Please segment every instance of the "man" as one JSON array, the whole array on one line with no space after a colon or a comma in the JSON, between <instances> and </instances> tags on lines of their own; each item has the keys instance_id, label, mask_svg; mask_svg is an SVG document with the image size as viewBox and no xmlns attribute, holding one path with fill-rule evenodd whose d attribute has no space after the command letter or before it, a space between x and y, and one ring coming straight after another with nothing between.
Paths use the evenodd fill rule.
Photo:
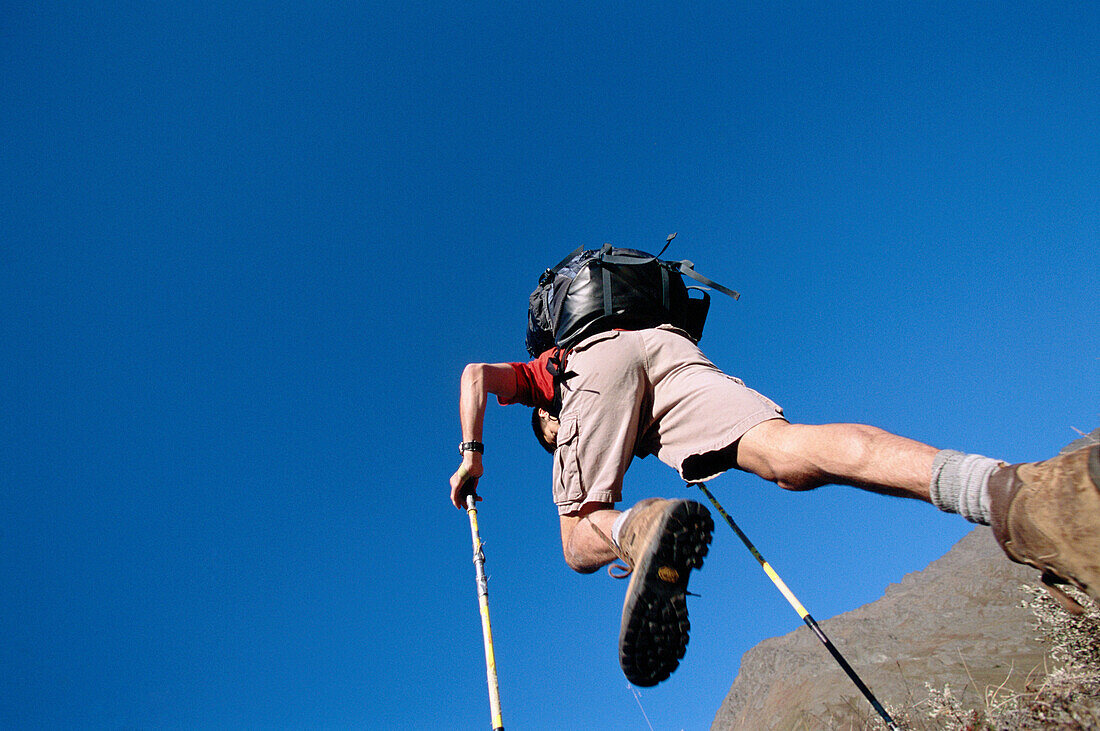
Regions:
<instances>
[{"instance_id":1,"label":"man","mask_svg":"<svg viewBox=\"0 0 1100 731\"><path fill-rule=\"evenodd\" d=\"M1071 612L1081 608L1053 584L1072 582L1100 601L1100 445L1039 463L1010 466L986 457L936 448L861 424L789 424L779 406L714 366L684 331L665 325L643 330L602 332L587 337L565 354L552 349L529 363L468 364L462 373L460 395L463 461L450 480L452 503L461 508L482 475L482 429L488 393L502 404L522 403L533 407L535 436L554 455L553 496L559 511L564 561L577 572L588 573L621 558L633 572L624 605L619 657L628 680L644 687L664 680L677 666L687 644L686 586L690 570L701 566L714 525L703 505L688 501L644 500L625 512L617 511L624 473L635 455L655 454L689 482L703 482L731 468L751 472L788 490L809 490L831 482L925 501L977 523L990 525L1009 558L1037 567L1056 598ZM562 375L556 384L548 366L551 362ZM560 413L555 407L560 389Z\"/></svg>"}]
</instances>

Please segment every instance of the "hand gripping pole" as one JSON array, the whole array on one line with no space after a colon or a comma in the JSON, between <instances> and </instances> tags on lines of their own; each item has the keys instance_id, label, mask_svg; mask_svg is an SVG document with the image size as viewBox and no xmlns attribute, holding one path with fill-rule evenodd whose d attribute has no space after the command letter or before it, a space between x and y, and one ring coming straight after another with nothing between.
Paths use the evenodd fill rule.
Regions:
<instances>
[{"instance_id":1,"label":"hand gripping pole","mask_svg":"<svg viewBox=\"0 0 1100 731\"><path fill-rule=\"evenodd\" d=\"M493 731L503 731L503 725L489 611L487 579L484 569L485 558L477 521L476 500L474 494L467 494L466 499L467 511L469 518L473 547L473 561L475 566L486 662L488 687Z\"/></svg>"},{"instance_id":2,"label":"hand gripping pole","mask_svg":"<svg viewBox=\"0 0 1100 731\"><path fill-rule=\"evenodd\" d=\"M883 720L891 731L900 731L899 727L882 705L820 628L816 622L757 549L703 483L696 483L729 525L760 564L767 575L811 630L815 634Z\"/></svg>"}]
</instances>

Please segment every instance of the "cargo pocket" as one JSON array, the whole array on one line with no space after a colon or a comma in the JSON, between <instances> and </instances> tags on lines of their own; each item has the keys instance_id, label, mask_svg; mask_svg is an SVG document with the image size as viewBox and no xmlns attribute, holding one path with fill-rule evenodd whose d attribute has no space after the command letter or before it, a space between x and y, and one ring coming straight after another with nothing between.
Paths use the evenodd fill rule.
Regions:
<instances>
[{"instance_id":1,"label":"cargo pocket","mask_svg":"<svg viewBox=\"0 0 1100 731\"><path fill-rule=\"evenodd\" d=\"M554 502L560 506L584 501L585 491L581 478L578 444L579 440L577 418L576 414L561 415L560 424L556 439L555 459Z\"/></svg>"}]
</instances>

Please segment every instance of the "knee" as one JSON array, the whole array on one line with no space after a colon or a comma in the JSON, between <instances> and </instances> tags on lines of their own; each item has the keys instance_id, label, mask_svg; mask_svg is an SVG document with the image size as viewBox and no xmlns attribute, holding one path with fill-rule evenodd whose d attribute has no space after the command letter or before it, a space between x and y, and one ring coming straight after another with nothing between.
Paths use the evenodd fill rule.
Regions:
<instances>
[{"instance_id":1,"label":"knee","mask_svg":"<svg viewBox=\"0 0 1100 731\"><path fill-rule=\"evenodd\" d=\"M756 473L778 484L786 490L805 491L843 479L845 484L853 484L851 475L856 467L867 464L889 435L878 428L856 424L810 425L784 424L772 429L757 447L757 464L763 468Z\"/></svg>"},{"instance_id":2,"label":"knee","mask_svg":"<svg viewBox=\"0 0 1100 731\"><path fill-rule=\"evenodd\" d=\"M740 438L737 449L737 467L776 484L786 490L810 490L823 484L816 474L813 464L801 455L795 436L799 429L798 425L776 420L763 422Z\"/></svg>"},{"instance_id":3,"label":"knee","mask_svg":"<svg viewBox=\"0 0 1100 731\"><path fill-rule=\"evenodd\" d=\"M739 467L790 491L808 491L828 483L828 476L815 461L809 458L800 446L806 427L777 420L765 423L743 437L738 462Z\"/></svg>"},{"instance_id":4,"label":"knee","mask_svg":"<svg viewBox=\"0 0 1100 731\"><path fill-rule=\"evenodd\" d=\"M572 552L568 546L564 551L564 556L567 566L574 571L580 574L590 574L596 572L599 568L599 566L590 565L578 559Z\"/></svg>"},{"instance_id":5,"label":"knee","mask_svg":"<svg viewBox=\"0 0 1100 731\"><path fill-rule=\"evenodd\" d=\"M580 574L589 574L593 573L599 569L600 565L593 565L583 554L578 548L575 543L576 530L571 530L566 534L564 534L562 543L564 560L567 566L574 571Z\"/></svg>"}]
</instances>

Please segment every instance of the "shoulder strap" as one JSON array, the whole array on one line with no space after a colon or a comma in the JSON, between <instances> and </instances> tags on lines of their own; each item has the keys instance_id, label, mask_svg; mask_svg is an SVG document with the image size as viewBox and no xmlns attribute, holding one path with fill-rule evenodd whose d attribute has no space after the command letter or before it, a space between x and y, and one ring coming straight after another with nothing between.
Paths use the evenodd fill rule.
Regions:
<instances>
[{"instance_id":1,"label":"shoulder strap","mask_svg":"<svg viewBox=\"0 0 1100 731\"><path fill-rule=\"evenodd\" d=\"M577 374L566 370L566 364L567 354L560 349L556 349L547 361L546 368L553 380L554 396L549 413L556 417L560 414L562 403L562 388L566 381Z\"/></svg>"}]
</instances>

